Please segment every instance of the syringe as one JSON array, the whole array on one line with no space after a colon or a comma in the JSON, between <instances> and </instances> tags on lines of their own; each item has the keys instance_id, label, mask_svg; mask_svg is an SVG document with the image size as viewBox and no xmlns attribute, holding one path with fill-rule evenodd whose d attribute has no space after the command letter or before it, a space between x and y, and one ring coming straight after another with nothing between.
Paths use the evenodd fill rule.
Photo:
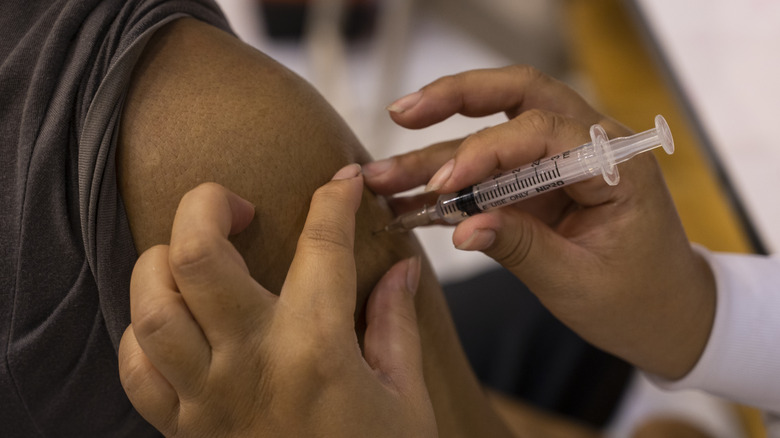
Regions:
<instances>
[{"instance_id":1,"label":"syringe","mask_svg":"<svg viewBox=\"0 0 780 438\"><path fill-rule=\"evenodd\" d=\"M399 216L381 231L405 232L419 226L428 225L440 220L452 224L458 223L473 215L515 203L601 174L609 185L616 185L619 180L617 164L624 162L640 153L662 146L668 155L674 152L673 138L665 119L658 114L655 118L655 128L627 137L609 139L601 126L597 124L590 127L591 142L579 146L565 152L541 159L529 164L501 174L481 183L466 188L456 193L440 195L435 204Z\"/></svg>"}]
</instances>

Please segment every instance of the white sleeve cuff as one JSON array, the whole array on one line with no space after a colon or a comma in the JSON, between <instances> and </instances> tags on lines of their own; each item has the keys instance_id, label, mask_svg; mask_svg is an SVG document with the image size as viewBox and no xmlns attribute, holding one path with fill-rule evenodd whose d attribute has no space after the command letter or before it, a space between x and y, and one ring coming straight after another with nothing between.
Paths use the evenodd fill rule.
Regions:
<instances>
[{"instance_id":1,"label":"white sleeve cuff","mask_svg":"<svg viewBox=\"0 0 780 438\"><path fill-rule=\"evenodd\" d=\"M704 352L695 367L682 380L670 381L653 376L648 376L658 385L667 389L700 389L738 402L774 412L780 412L780 260L769 257L716 253L695 245L695 250L705 257L713 270L717 286L717 301L714 325Z\"/></svg>"}]
</instances>

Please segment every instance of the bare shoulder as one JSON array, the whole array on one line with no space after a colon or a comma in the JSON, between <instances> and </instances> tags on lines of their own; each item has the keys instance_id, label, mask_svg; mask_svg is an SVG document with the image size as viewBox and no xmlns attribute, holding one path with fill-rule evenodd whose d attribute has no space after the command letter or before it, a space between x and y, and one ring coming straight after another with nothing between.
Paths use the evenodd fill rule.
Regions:
<instances>
[{"instance_id":1,"label":"bare shoulder","mask_svg":"<svg viewBox=\"0 0 780 438\"><path fill-rule=\"evenodd\" d=\"M251 226L234 241L244 255L255 278L272 290L278 290L289 265L314 190L328 180L338 168L350 162L364 162L370 158L350 130L321 96L305 81L267 56L219 29L192 19L180 19L164 27L152 38L135 70L122 116L118 153L119 183L138 252L160 243L167 243L176 206L182 195L201 182L212 181L224 185L257 205L257 218ZM389 212L367 192L358 219L358 248L383 248L387 250L365 249L369 253L382 253L377 261L374 254L367 266L378 265L364 280L371 281L397 258L412 251L409 242L371 242L370 229L388 218Z\"/></svg>"}]
</instances>

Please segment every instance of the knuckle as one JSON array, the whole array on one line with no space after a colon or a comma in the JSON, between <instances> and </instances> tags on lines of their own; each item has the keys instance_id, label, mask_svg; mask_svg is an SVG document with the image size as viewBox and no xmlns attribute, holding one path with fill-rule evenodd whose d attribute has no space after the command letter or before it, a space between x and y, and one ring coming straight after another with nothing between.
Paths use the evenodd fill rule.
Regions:
<instances>
[{"instance_id":1,"label":"knuckle","mask_svg":"<svg viewBox=\"0 0 780 438\"><path fill-rule=\"evenodd\" d=\"M179 201L179 207L186 204L197 203L206 200L211 200L220 198L225 196L226 190L223 186L213 182L205 182L199 184L194 188L186 192Z\"/></svg>"},{"instance_id":2,"label":"knuckle","mask_svg":"<svg viewBox=\"0 0 780 438\"><path fill-rule=\"evenodd\" d=\"M144 277L145 273L158 267L162 264L168 262L169 247L166 245L158 244L147 249L139 256L133 268L133 271L131 279L131 291L138 280L138 279Z\"/></svg>"},{"instance_id":3,"label":"knuckle","mask_svg":"<svg viewBox=\"0 0 780 438\"><path fill-rule=\"evenodd\" d=\"M487 137L491 132L489 128L483 128L466 136L461 145L460 149L480 148L485 142Z\"/></svg>"},{"instance_id":4,"label":"knuckle","mask_svg":"<svg viewBox=\"0 0 780 438\"><path fill-rule=\"evenodd\" d=\"M332 202L334 198L337 199L344 198L348 193L348 191L344 184L340 184L340 181L330 181L330 182L316 189L312 197L312 203L322 203L326 204Z\"/></svg>"},{"instance_id":5,"label":"knuckle","mask_svg":"<svg viewBox=\"0 0 780 438\"><path fill-rule=\"evenodd\" d=\"M537 109L532 109L525 112L517 119L517 122L538 134L546 135L554 132L556 123L556 116L553 114L543 110Z\"/></svg>"},{"instance_id":6,"label":"knuckle","mask_svg":"<svg viewBox=\"0 0 780 438\"><path fill-rule=\"evenodd\" d=\"M298 250L306 250L324 254L336 252L347 252L352 253L352 235L345 228L344 224L332 219L325 219L323 218L307 224L304 228L301 234L298 245Z\"/></svg>"},{"instance_id":7,"label":"knuckle","mask_svg":"<svg viewBox=\"0 0 780 438\"><path fill-rule=\"evenodd\" d=\"M198 272L203 267L211 266L212 259L218 252L218 244L216 240L206 235L198 235L190 238L184 241L180 241L170 247L168 257L171 269L181 274L186 274L192 272Z\"/></svg>"},{"instance_id":8,"label":"knuckle","mask_svg":"<svg viewBox=\"0 0 780 438\"><path fill-rule=\"evenodd\" d=\"M167 339L167 329L172 320L172 313L167 303L159 300L145 300L138 304L137 311L132 318L135 334L140 339L146 339L163 340Z\"/></svg>"},{"instance_id":9,"label":"knuckle","mask_svg":"<svg viewBox=\"0 0 780 438\"><path fill-rule=\"evenodd\" d=\"M288 353L287 359L284 366L294 375L303 377L307 382L316 382L323 384L329 381L335 376L339 374L341 365L339 355L334 354L326 348L327 342L319 342L318 336L312 336L310 341L300 343Z\"/></svg>"},{"instance_id":10,"label":"knuckle","mask_svg":"<svg viewBox=\"0 0 780 438\"><path fill-rule=\"evenodd\" d=\"M547 75L537 68L533 66L524 64L514 65L507 68L513 70L514 74L524 79L528 83L533 83L546 80L548 77Z\"/></svg>"},{"instance_id":11,"label":"knuckle","mask_svg":"<svg viewBox=\"0 0 780 438\"><path fill-rule=\"evenodd\" d=\"M433 82L426 88L431 87L448 89L457 88L460 82L459 76L463 74L462 72L458 74L454 74L443 76L437 79Z\"/></svg>"},{"instance_id":12,"label":"knuckle","mask_svg":"<svg viewBox=\"0 0 780 438\"><path fill-rule=\"evenodd\" d=\"M408 152L403 154L398 157L401 164L399 168L412 170L416 171L422 169L426 171L430 171L431 175L425 176L432 176L433 171L438 170L438 166L440 166L448 159L454 156L461 142L459 141L447 141L434 144L422 149Z\"/></svg>"},{"instance_id":13,"label":"knuckle","mask_svg":"<svg viewBox=\"0 0 780 438\"><path fill-rule=\"evenodd\" d=\"M450 105L462 108L464 104L465 95L464 95L466 79L472 72L462 72L457 74L447 75L439 78L427 86L422 89L427 90L431 90L442 98Z\"/></svg>"},{"instance_id":14,"label":"knuckle","mask_svg":"<svg viewBox=\"0 0 780 438\"><path fill-rule=\"evenodd\" d=\"M479 150L481 148L479 146L483 141L479 138L481 133L477 132L476 133L472 133L466 136L461 143L459 148L456 150L455 155L456 159L460 160L463 156L467 155L475 149Z\"/></svg>"},{"instance_id":15,"label":"knuckle","mask_svg":"<svg viewBox=\"0 0 780 438\"><path fill-rule=\"evenodd\" d=\"M533 238L534 234L530 224L526 221L520 221L512 232L512 238L505 240L503 244L498 245L492 250L490 255L505 267L511 271L516 272L523 266L531 251L533 244Z\"/></svg>"},{"instance_id":16,"label":"knuckle","mask_svg":"<svg viewBox=\"0 0 780 438\"><path fill-rule=\"evenodd\" d=\"M182 202L183 202L192 198L202 197L221 196L223 195L225 191L224 187L217 183L211 182L205 182L201 183L193 189L187 192L182 198Z\"/></svg>"},{"instance_id":17,"label":"knuckle","mask_svg":"<svg viewBox=\"0 0 780 438\"><path fill-rule=\"evenodd\" d=\"M560 114L539 109L533 109L524 113L513 121L519 124L522 130L526 130L541 138L546 138L556 136L563 132L570 132L574 127L566 116Z\"/></svg>"},{"instance_id":18,"label":"knuckle","mask_svg":"<svg viewBox=\"0 0 780 438\"><path fill-rule=\"evenodd\" d=\"M332 181L316 189L312 197L310 211L310 216L312 211L320 211L340 215L354 214L359 204L356 200L356 196L360 196L355 192L355 186L340 180Z\"/></svg>"},{"instance_id":19,"label":"knuckle","mask_svg":"<svg viewBox=\"0 0 780 438\"><path fill-rule=\"evenodd\" d=\"M481 155L484 150L489 149L495 143L495 139L493 137L494 133L488 129L484 129L467 136L462 142L460 146L455 153L456 159L470 161L475 156L484 157ZM492 151L491 158L495 155L495 151Z\"/></svg>"},{"instance_id":20,"label":"knuckle","mask_svg":"<svg viewBox=\"0 0 780 438\"><path fill-rule=\"evenodd\" d=\"M399 156L399 159L403 164L402 168L420 169L428 162L426 155L427 150L422 150L420 151L412 151Z\"/></svg>"}]
</instances>

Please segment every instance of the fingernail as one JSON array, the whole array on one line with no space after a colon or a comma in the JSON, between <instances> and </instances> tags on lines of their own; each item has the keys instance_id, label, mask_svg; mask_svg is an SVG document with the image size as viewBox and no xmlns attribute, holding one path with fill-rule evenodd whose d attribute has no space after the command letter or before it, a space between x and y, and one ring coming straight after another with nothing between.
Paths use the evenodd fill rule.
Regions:
<instances>
[{"instance_id":1,"label":"fingernail","mask_svg":"<svg viewBox=\"0 0 780 438\"><path fill-rule=\"evenodd\" d=\"M361 165L353 163L342 168L333 176L332 180L340 180L352 178L358 176L361 172Z\"/></svg>"},{"instance_id":2,"label":"fingernail","mask_svg":"<svg viewBox=\"0 0 780 438\"><path fill-rule=\"evenodd\" d=\"M245 208L250 209L248 210L256 211L256 205L253 203L243 198L239 197L239 200L244 204Z\"/></svg>"},{"instance_id":3,"label":"fingernail","mask_svg":"<svg viewBox=\"0 0 780 438\"><path fill-rule=\"evenodd\" d=\"M395 158L390 158L381 160L367 163L364 165L362 170L364 175L368 178L374 177L382 174L386 172L393 166L395 162Z\"/></svg>"},{"instance_id":4,"label":"fingernail","mask_svg":"<svg viewBox=\"0 0 780 438\"><path fill-rule=\"evenodd\" d=\"M418 288L420 276L421 268L421 260L420 256L416 256L409 259L407 269L407 276L406 280L407 284L407 288L413 296L416 294Z\"/></svg>"},{"instance_id":5,"label":"fingernail","mask_svg":"<svg viewBox=\"0 0 780 438\"><path fill-rule=\"evenodd\" d=\"M243 214L244 215L249 215L254 216L256 213L256 205L249 201L239 196L227 198L232 210L240 212L238 216L234 216L234 220L238 217L244 218ZM233 225L231 225L231 230L235 225L235 220Z\"/></svg>"},{"instance_id":6,"label":"fingernail","mask_svg":"<svg viewBox=\"0 0 780 438\"><path fill-rule=\"evenodd\" d=\"M471 236L459 245L455 245L457 249L468 251L473 251L488 249L493 243L495 241L496 235L495 231L488 229L478 229L473 232Z\"/></svg>"},{"instance_id":7,"label":"fingernail","mask_svg":"<svg viewBox=\"0 0 780 438\"><path fill-rule=\"evenodd\" d=\"M402 97L386 107L387 110L395 113L400 114L410 109L416 105L420 100L423 94L422 90L421 90Z\"/></svg>"},{"instance_id":8,"label":"fingernail","mask_svg":"<svg viewBox=\"0 0 780 438\"><path fill-rule=\"evenodd\" d=\"M430 180L425 189L425 193L439 190L443 185L450 177L454 167L454 158L443 165L434 175Z\"/></svg>"}]
</instances>

